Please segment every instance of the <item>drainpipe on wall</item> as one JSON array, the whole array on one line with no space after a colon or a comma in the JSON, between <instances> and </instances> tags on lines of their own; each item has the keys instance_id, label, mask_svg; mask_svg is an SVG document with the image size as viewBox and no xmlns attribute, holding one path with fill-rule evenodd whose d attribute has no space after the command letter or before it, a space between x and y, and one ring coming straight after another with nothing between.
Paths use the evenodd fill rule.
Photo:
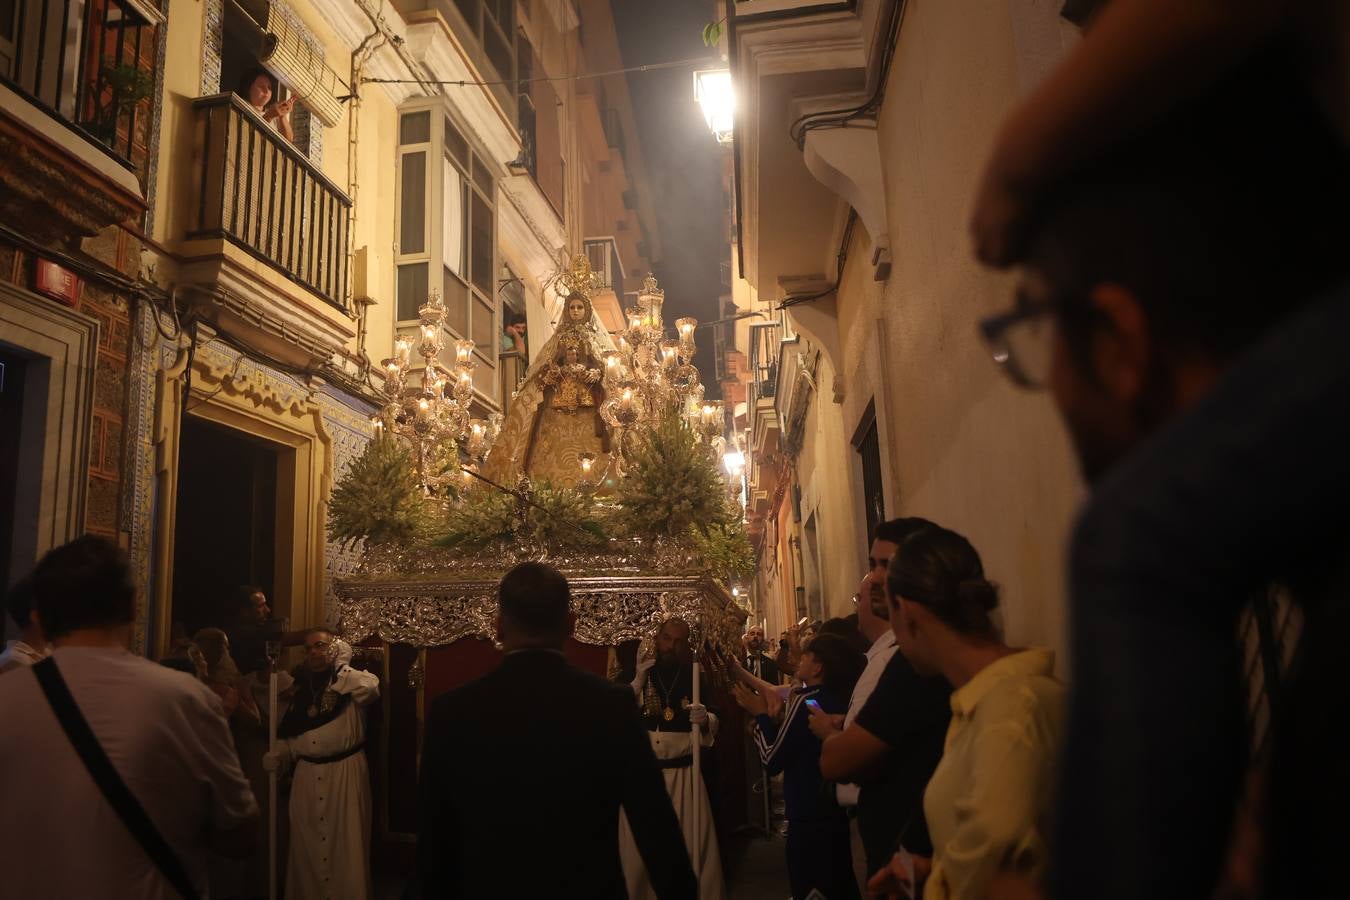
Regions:
<instances>
[{"instance_id":1,"label":"drainpipe on wall","mask_svg":"<svg viewBox=\"0 0 1350 900\"><path fill-rule=\"evenodd\" d=\"M374 52L388 41L377 26L351 54L350 78L351 92L348 120L348 174L347 193L351 202L348 212L347 243L348 271L354 271L356 240L356 216L359 181L357 174L358 154L359 116L362 100L361 76L367 61ZM368 297L348 297L357 308L357 350L362 366L362 377L369 379L372 363L366 350L368 308L373 301ZM352 290L351 280L348 278L348 292Z\"/></svg>"}]
</instances>

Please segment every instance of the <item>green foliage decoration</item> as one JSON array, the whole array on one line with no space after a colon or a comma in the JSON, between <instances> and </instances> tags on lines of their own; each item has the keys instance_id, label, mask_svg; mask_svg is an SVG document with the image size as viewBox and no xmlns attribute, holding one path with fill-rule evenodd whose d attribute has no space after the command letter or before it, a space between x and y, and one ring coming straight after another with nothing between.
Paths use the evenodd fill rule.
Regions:
<instances>
[{"instance_id":1,"label":"green foliage decoration","mask_svg":"<svg viewBox=\"0 0 1350 900\"><path fill-rule=\"evenodd\" d=\"M480 549L497 541L528 542L543 547L583 548L599 546L608 539L608 535L591 499L577 490L542 482L534 486L532 494L533 506L524 504L512 495L487 487L472 488L449 512L444 533L436 541L439 545L471 550Z\"/></svg>"},{"instance_id":2,"label":"green foliage decoration","mask_svg":"<svg viewBox=\"0 0 1350 900\"><path fill-rule=\"evenodd\" d=\"M618 485L616 498L621 508L619 515L624 529L629 534L641 537L660 535L675 538L683 537L691 528L704 533L713 525L728 525L732 519L726 500L726 489L715 462L678 415L668 413L661 416L651 427L636 434L627 474Z\"/></svg>"},{"instance_id":3,"label":"green foliage decoration","mask_svg":"<svg viewBox=\"0 0 1350 900\"><path fill-rule=\"evenodd\" d=\"M386 435L379 435L368 442L362 454L353 461L333 490L329 501L328 536L345 546L364 538L369 544L416 543L425 539L434 521L434 509L425 496L417 475L411 451L404 442Z\"/></svg>"},{"instance_id":4,"label":"green foliage decoration","mask_svg":"<svg viewBox=\"0 0 1350 900\"><path fill-rule=\"evenodd\" d=\"M573 548L583 548L599 546L607 541L608 535L604 522L597 513L594 501L579 490L542 483L536 486L533 498L540 508L530 509L521 530L526 536L541 546L559 546Z\"/></svg>"},{"instance_id":5,"label":"green foliage decoration","mask_svg":"<svg viewBox=\"0 0 1350 900\"><path fill-rule=\"evenodd\" d=\"M438 545L472 550L479 549L496 540L511 537L514 532L517 500L512 496L484 485L470 489L450 508L443 533L435 541Z\"/></svg>"},{"instance_id":6,"label":"green foliage decoration","mask_svg":"<svg viewBox=\"0 0 1350 900\"><path fill-rule=\"evenodd\" d=\"M742 521L733 521L727 524L714 524L704 531L692 526L687 533L689 540L707 565L714 576L729 581L749 578L755 572L755 555L747 532Z\"/></svg>"}]
</instances>

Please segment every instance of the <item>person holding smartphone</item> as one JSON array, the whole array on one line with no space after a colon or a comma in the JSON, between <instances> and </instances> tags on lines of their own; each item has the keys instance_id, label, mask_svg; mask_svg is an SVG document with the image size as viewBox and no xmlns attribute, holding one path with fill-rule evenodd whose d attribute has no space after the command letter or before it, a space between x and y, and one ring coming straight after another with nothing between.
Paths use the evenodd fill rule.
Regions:
<instances>
[{"instance_id":1,"label":"person holding smartphone","mask_svg":"<svg viewBox=\"0 0 1350 900\"><path fill-rule=\"evenodd\" d=\"M803 646L796 673L804 684L792 692L785 704L781 723L770 717L765 695L739 682L732 687L736 701L754 717L753 739L761 761L771 776L783 772L788 833L786 851L790 885L795 900L804 900L814 889L832 900L860 897L852 866L849 828L846 814L836 801L833 785L825 781L820 772L820 741L812 732L807 721L813 708L824 714L844 714L852 691L867 662L864 655L840 636L822 633Z\"/></svg>"}]
</instances>

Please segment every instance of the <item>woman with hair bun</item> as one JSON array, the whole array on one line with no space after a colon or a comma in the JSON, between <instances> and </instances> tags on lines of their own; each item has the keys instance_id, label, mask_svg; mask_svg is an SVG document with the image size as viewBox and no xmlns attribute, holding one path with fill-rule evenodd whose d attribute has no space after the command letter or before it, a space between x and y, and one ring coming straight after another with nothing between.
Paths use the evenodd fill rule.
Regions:
<instances>
[{"instance_id":1,"label":"woman with hair bun","mask_svg":"<svg viewBox=\"0 0 1350 900\"><path fill-rule=\"evenodd\" d=\"M987 896L993 879L1006 872L1038 880L1046 863L1046 817L1050 809L1055 752L1063 721L1064 686L1053 677L1053 653L1045 649L1008 647L990 614L998 607L998 590L986 577L978 554L965 537L931 523L910 533L899 546L888 569L886 595L899 648L919 675L942 675L952 686L952 714L943 755L924 793L924 808L934 848L931 860L902 853L872 879L871 888L902 897L922 882L924 900L970 900Z\"/></svg>"}]
</instances>

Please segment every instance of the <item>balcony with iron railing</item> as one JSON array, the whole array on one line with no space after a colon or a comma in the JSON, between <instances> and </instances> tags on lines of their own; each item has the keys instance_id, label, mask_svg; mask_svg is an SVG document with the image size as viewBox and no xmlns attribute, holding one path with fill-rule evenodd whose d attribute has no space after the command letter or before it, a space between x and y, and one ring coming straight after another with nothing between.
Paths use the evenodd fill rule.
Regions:
<instances>
[{"instance_id":1,"label":"balcony with iron railing","mask_svg":"<svg viewBox=\"0 0 1350 900\"><path fill-rule=\"evenodd\" d=\"M753 515L762 514L761 506L773 493L773 469L763 467L762 462L777 451L780 428L780 420L776 403L784 343L782 337L784 330L781 322L753 323L749 328L749 364L751 376L747 396L747 411L750 434L749 444L751 464L747 473L750 503L747 510Z\"/></svg>"},{"instance_id":2,"label":"balcony with iron railing","mask_svg":"<svg viewBox=\"0 0 1350 900\"><path fill-rule=\"evenodd\" d=\"M340 309L346 310L347 268L346 240L351 202L341 189L323 175L299 150L265 122L235 94L222 94L193 101L200 141L200 190L196 195L196 211L188 239L223 238Z\"/></svg>"},{"instance_id":3,"label":"balcony with iron railing","mask_svg":"<svg viewBox=\"0 0 1350 900\"><path fill-rule=\"evenodd\" d=\"M350 198L303 154L234 93L194 99L194 151L189 170L174 180L188 195L180 205L187 220L180 249L183 281L193 287L192 296L208 299L207 309L228 309L237 327L264 331L319 358L344 344L355 334L348 304Z\"/></svg>"},{"instance_id":4,"label":"balcony with iron railing","mask_svg":"<svg viewBox=\"0 0 1350 900\"><path fill-rule=\"evenodd\" d=\"M583 248L592 270L599 280L599 287L592 299L595 311L606 330L616 332L625 328L624 310L625 272L617 240L611 236L585 238Z\"/></svg>"},{"instance_id":5,"label":"balcony with iron railing","mask_svg":"<svg viewBox=\"0 0 1350 900\"><path fill-rule=\"evenodd\" d=\"M70 130L102 150L123 166L139 174L147 159L147 142L155 77L158 13L152 6L120 0L93 0L87 3L59 0L13 0L0 6L0 43L0 81L46 112L62 121Z\"/></svg>"},{"instance_id":6,"label":"balcony with iron railing","mask_svg":"<svg viewBox=\"0 0 1350 900\"><path fill-rule=\"evenodd\" d=\"M161 17L157 9L138 0L11 0L0 3L0 156L7 163L0 170L0 216L9 226L46 237L92 236L102 228L134 217L146 209L141 182L148 162L148 137L155 101L155 61Z\"/></svg>"},{"instance_id":7,"label":"balcony with iron railing","mask_svg":"<svg viewBox=\"0 0 1350 900\"><path fill-rule=\"evenodd\" d=\"M617 243L613 237L586 238L583 243L585 252L592 270L598 277L602 288L613 291L617 294L623 295L625 274Z\"/></svg>"}]
</instances>

